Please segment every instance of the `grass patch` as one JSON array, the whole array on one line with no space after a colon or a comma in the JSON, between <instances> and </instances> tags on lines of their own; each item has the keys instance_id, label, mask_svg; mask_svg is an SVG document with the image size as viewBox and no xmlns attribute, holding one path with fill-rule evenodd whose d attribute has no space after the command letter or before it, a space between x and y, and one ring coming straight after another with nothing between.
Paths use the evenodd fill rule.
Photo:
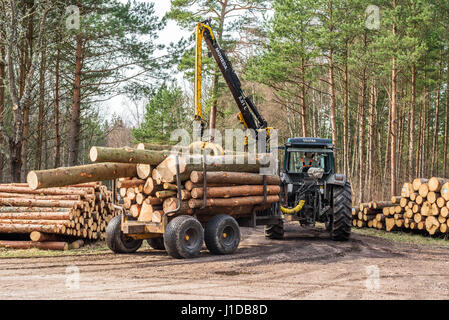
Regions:
<instances>
[{"instance_id":1,"label":"grass patch","mask_svg":"<svg viewBox=\"0 0 449 320\"><path fill-rule=\"evenodd\" d=\"M98 241L91 243L85 244L82 248L63 251L44 250L36 249L37 248L29 249L16 249L0 248L0 259L5 258L22 258L45 257L59 257L68 256L91 255L96 255L108 253L113 253L107 246L106 241ZM146 241L143 241L142 246L143 249L150 248Z\"/></svg>"},{"instance_id":2,"label":"grass patch","mask_svg":"<svg viewBox=\"0 0 449 320\"><path fill-rule=\"evenodd\" d=\"M364 228L360 229L356 228L352 228L352 233L359 234L369 236L373 236L383 238L388 240L410 244L425 245L437 246L444 247L449 247L449 240L445 240L444 238L434 237L427 235L423 235L396 231L388 232L387 231L370 228Z\"/></svg>"},{"instance_id":3,"label":"grass patch","mask_svg":"<svg viewBox=\"0 0 449 320\"><path fill-rule=\"evenodd\" d=\"M0 258L17 258L40 257L50 257L67 256L88 255L103 254L109 252L111 252L104 241L99 241L91 244L87 244L81 248L63 251L43 250L38 249L34 248L30 249L16 249L0 248Z\"/></svg>"}]
</instances>

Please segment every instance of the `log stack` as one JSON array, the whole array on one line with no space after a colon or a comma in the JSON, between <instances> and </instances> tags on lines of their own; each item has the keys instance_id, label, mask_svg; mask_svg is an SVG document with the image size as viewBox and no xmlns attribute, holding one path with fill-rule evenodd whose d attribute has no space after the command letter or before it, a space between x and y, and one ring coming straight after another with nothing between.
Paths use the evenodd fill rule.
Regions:
<instances>
[{"instance_id":1,"label":"log stack","mask_svg":"<svg viewBox=\"0 0 449 320\"><path fill-rule=\"evenodd\" d=\"M353 227L373 227L390 231L394 230L413 231L430 235L435 235L447 237L449 229L449 179L434 177L429 179L423 178L417 178L410 182L404 183L401 192L401 196L393 196L389 206L386 201L383 203L381 213L372 208L372 203L364 203L360 204L359 208L354 208L353 213ZM376 216L374 220L374 213Z\"/></svg>"},{"instance_id":2,"label":"log stack","mask_svg":"<svg viewBox=\"0 0 449 320\"><path fill-rule=\"evenodd\" d=\"M210 156L204 158L200 155L178 155L178 160L181 183L181 201L179 214L199 214L205 216L212 214L223 213L239 216L252 214L254 208L261 209L269 207L271 203L279 201L279 177L275 175L267 176L266 181L267 198L264 204L264 177L258 172L266 159L267 155L262 155L252 158L247 155L238 155ZM101 161L106 161L108 157L107 153L114 154L113 161L130 161L131 157L127 157L125 153L134 155L132 160L137 164L136 176L128 177L119 179L117 187L123 202L123 206L135 220L149 222L161 222L163 214L178 208L178 190L176 174L176 155L172 154L165 150L143 150L144 146L140 145L138 151L129 149L114 149L96 148L95 152L91 150L91 160L95 161L94 154L101 154ZM204 183L205 179L207 184L206 191L207 197L206 205L203 209ZM207 174L204 178L202 169L205 158Z\"/></svg>"},{"instance_id":3,"label":"log stack","mask_svg":"<svg viewBox=\"0 0 449 320\"><path fill-rule=\"evenodd\" d=\"M248 215L252 213L253 209L263 205L262 209L269 207L271 203L279 201L280 186L278 176L267 176L267 185L266 189L267 199L263 206L264 198L263 176L257 173L216 171L206 173L206 192L207 198L205 207L203 209L204 197L203 173L198 171L191 171L189 179L182 183L181 195L182 199L179 214L193 215L194 214L207 215L221 213L237 216ZM153 177L142 179L135 177L121 179L118 184L120 194L123 198L123 205L136 220L143 221L161 222L162 215L178 208L178 189L176 184L165 182L158 183Z\"/></svg>"},{"instance_id":4,"label":"log stack","mask_svg":"<svg viewBox=\"0 0 449 320\"><path fill-rule=\"evenodd\" d=\"M0 247L17 248L29 248L34 247L43 249L64 250L69 247L67 241L73 242L78 239L95 240L105 240L105 230L108 222L116 215L113 204L112 192L98 182L93 182L63 187L57 187L34 190L26 184L6 184L0 185L0 234L30 234L31 240L36 243L31 244L27 242L22 243L17 241L10 243L6 241L0 242Z\"/></svg>"}]
</instances>

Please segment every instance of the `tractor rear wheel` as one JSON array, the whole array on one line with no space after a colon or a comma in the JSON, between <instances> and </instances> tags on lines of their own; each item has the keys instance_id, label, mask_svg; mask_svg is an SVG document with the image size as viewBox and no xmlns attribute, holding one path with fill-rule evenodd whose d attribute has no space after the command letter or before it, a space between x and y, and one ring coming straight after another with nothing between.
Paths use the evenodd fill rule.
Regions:
<instances>
[{"instance_id":1,"label":"tractor rear wheel","mask_svg":"<svg viewBox=\"0 0 449 320\"><path fill-rule=\"evenodd\" d=\"M165 230L164 239L164 243L167 253L174 258L193 258L199 255L204 241L204 232L202 226L198 220L190 216L184 215L173 218L170 222L169 222Z\"/></svg>"},{"instance_id":2,"label":"tractor rear wheel","mask_svg":"<svg viewBox=\"0 0 449 320\"><path fill-rule=\"evenodd\" d=\"M266 225L264 228L265 237L269 239L280 240L282 240L284 237L284 230L283 221L280 221L279 224L273 225Z\"/></svg>"},{"instance_id":3,"label":"tractor rear wheel","mask_svg":"<svg viewBox=\"0 0 449 320\"><path fill-rule=\"evenodd\" d=\"M349 239L351 231L352 209L352 197L351 186L349 182L346 182L344 186L333 186L333 212L331 234L332 239L336 241L345 241Z\"/></svg>"},{"instance_id":4,"label":"tractor rear wheel","mask_svg":"<svg viewBox=\"0 0 449 320\"><path fill-rule=\"evenodd\" d=\"M213 254L221 255L234 253L238 247L240 240L240 230L239 226L237 222L233 217L224 214L220 214L215 216L210 219L206 225L205 230L205 243L210 252Z\"/></svg>"},{"instance_id":5,"label":"tractor rear wheel","mask_svg":"<svg viewBox=\"0 0 449 320\"><path fill-rule=\"evenodd\" d=\"M120 215L113 218L108 224L106 230L106 241L108 246L113 252L118 253L133 253L139 249L142 244L142 240L136 240L129 237L124 234L121 230L121 215Z\"/></svg>"}]
</instances>

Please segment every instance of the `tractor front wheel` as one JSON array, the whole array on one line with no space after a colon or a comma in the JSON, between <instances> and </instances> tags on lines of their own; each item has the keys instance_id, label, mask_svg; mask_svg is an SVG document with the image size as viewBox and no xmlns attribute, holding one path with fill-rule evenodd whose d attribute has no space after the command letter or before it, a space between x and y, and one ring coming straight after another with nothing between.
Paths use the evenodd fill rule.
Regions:
<instances>
[{"instance_id":1,"label":"tractor front wheel","mask_svg":"<svg viewBox=\"0 0 449 320\"><path fill-rule=\"evenodd\" d=\"M268 239L281 240L284 238L284 228L283 221L280 221L279 224L273 225L266 225L264 228L265 237Z\"/></svg>"}]
</instances>

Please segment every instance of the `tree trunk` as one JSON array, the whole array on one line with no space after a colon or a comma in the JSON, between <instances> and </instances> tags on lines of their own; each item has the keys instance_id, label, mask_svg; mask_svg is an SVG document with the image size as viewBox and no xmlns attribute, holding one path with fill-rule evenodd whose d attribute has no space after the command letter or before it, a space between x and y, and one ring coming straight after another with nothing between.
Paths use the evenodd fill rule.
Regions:
<instances>
[{"instance_id":1,"label":"tree trunk","mask_svg":"<svg viewBox=\"0 0 449 320\"><path fill-rule=\"evenodd\" d=\"M43 138L44 132L44 119L45 97L45 83L46 61L46 47L41 53L40 69L39 74L39 95L38 118L38 129L37 150L35 162L35 170L40 170L42 167Z\"/></svg>"},{"instance_id":2,"label":"tree trunk","mask_svg":"<svg viewBox=\"0 0 449 320\"><path fill-rule=\"evenodd\" d=\"M442 174L446 177L448 173L447 170L447 158L449 138L449 66L447 71L446 92L445 114L444 136L444 140L443 161L443 170L444 174ZM449 65L449 60L448 62L448 67Z\"/></svg>"},{"instance_id":3,"label":"tree trunk","mask_svg":"<svg viewBox=\"0 0 449 320\"><path fill-rule=\"evenodd\" d=\"M75 73L73 91L73 100L70 124L69 149L69 158L68 162L69 166L73 166L77 165L78 161L79 148L80 134L81 122L80 118L81 114L81 80L84 57L83 38L81 33L77 37L77 44L75 66Z\"/></svg>"},{"instance_id":4,"label":"tree trunk","mask_svg":"<svg viewBox=\"0 0 449 320\"><path fill-rule=\"evenodd\" d=\"M346 42L345 61L344 84L344 119L343 130L344 132L343 137L344 143L343 147L344 159L344 173L347 177L349 173L349 129L348 125L349 121L348 122L349 102L349 73L348 68L349 48L348 39Z\"/></svg>"},{"instance_id":5,"label":"tree trunk","mask_svg":"<svg viewBox=\"0 0 449 320\"><path fill-rule=\"evenodd\" d=\"M431 174L433 175L437 175L438 173L438 147L439 125L440 102L441 77L442 71L442 50L440 50L440 55L438 75L437 88L437 92L435 106L435 124L433 144L432 158L431 167Z\"/></svg>"},{"instance_id":6,"label":"tree trunk","mask_svg":"<svg viewBox=\"0 0 449 320\"><path fill-rule=\"evenodd\" d=\"M60 100L59 86L60 78L60 59L61 50L59 46L61 45L59 40L58 45L55 69L55 86L54 109L54 114L55 136L55 153L54 166L55 168L59 167L61 163L60 158L61 160L61 147L60 124L60 118L59 114Z\"/></svg>"},{"instance_id":7,"label":"tree trunk","mask_svg":"<svg viewBox=\"0 0 449 320\"><path fill-rule=\"evenodd\" d=\"M2 183L4 179L4 163L5 159L4 158L2 149L5 141L4 141L2 133L3 129L3 121L5 106L5 96L6 74L6 63L5 65L6 53L3 44L0 44L0 183Z\"/></svg>"},{"instance_id":8,"label":"tree trunk","mask_svg":"<svg viewBox=\"0 0 449 320\"><path fill-rule=\"evenodd\" d=\"M45 188L66 186L81 183L109 180L125 177L131 177L136 176L136 166L132 164L108 163L100 163L74 167L61 168L37 171L31 171L26 178L29 185L33 190Z\"/></svg>"},{"instance_id":9,"label":"tree trunk","mask_svg":"<svg viewBox=\"0 0 449 320\"><path fill-rule=\"evenodd\" d=\"M392 61L392 72L391 107L391 145L390 162L391 170L390 168L391 185L390 190L391 194L396 194L397 175L396 168L397 170L396 156L397 147L396 149L397 135L397 75L396 58L397 57L393 56ZM392 33L394 38L396 38L397 30L396 22L394 20ZM393 0L393 9L395 9L397 5L397 0Z\"/></svg>"},{"instance_id":10,"label":"tree trunk","mask_svg":"<svg viewBox=\"0 0 449 320\"><path fill-rule=\"evenodd\" d=\"M412 81L411 94L411 101L409 127L409 161L408 176L409 180L413 180L413 169L415 164L414 161L415 136L415 118L416 96L416 66L417 65L413 64L412 69L412 76L411 83Z\"/></svg>"}]
</instances>

